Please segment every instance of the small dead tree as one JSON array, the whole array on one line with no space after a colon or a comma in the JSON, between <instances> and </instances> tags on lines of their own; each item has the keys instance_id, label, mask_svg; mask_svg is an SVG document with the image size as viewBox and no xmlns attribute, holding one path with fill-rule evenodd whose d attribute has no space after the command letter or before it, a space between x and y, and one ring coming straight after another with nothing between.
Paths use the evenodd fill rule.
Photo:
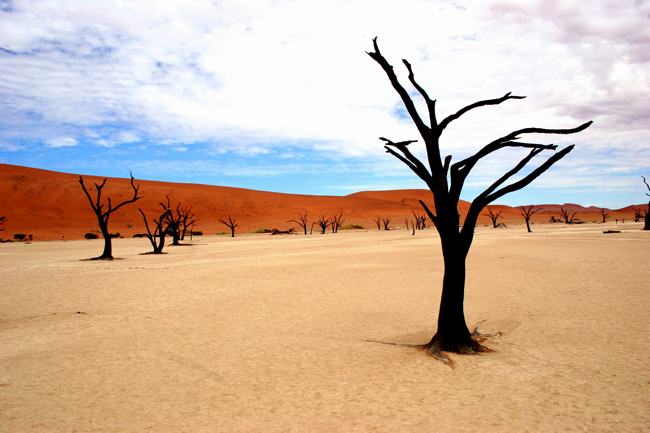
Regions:
<instances>
[{"instance_id":1,"label":"small dead tree","mask_svg":"<svg viewBox=\"0 0 650 433\"><path fill-rule=\"evenodd\" d=\"M392 219L390 216L386 218L382 218L382 223L385 231L389 231L390 230L389 225L392 220Z\"/></svg>"},{"instance_id":2,"label":"small dead tree","mask_svg":"<svg viewBox=\"0 0 650 433\"><path fill-rule=\"evenodd\" d=\"M107 207L104 211L105 204L102 203L102 190L106 184L107 178L100 184L95 183L95 189L96 197L94 201L84 183L83 177L79 176L79 182L90 203L93 210L97 218L100 230L104 238L104 252L98 257L89 260L113 260L112 251L112 238L108 230L108 222L111 214L119 209L123 206L134 202L142 198L142 196L138 196L139 188L134 185L134 178L130 172L131 183L130 183L134 193L132 198L124 201L114 207L110 198L107 198Z\"/></svg>"},{"instance_id":3,"label":"small dead tree","mask_svg":"<svg viewBox=\"0 0 650 433\"><path fill-rule=\"evenodd\" d=\"M330 224L333 233L337 233L338 231L342 226L345 221L342 217L342 209L339 214L335 215L330 218Z\"/></svg>"},{"instance_id":4,"label":"small dead tree","mask_svg":"<svg viewBox=\"0 0 650 433\"><path fill-rule=\"evenodd\" d=\"M606 212L607 211L603 208L602 207L599 211L602 217L602 223L606 223L607 218L610 216L610 213Z\"/></svg>"},{"instance_id":5,"label":"small dead tree","mask_svg":"<svg viewBox=\"0 0 650 433\"><path fill-rule=\"evenodd\" d=\"M373 219L373 222L375 222L378 228L378 230L381 230L381 219L379 216L377 219Z\"/></svg>"},{"instance_id":6,"label":"small dead tree","mask_svg":"<svg viewBox=\"0 0 650 433\"><path fill-rule=\"evenodd\" d=\"M290 220L286 222L290 223L288 222L294 222L304 229L304 234L307 235L307 226L308 222L307 217L307 212L305 209L304 213L298 213L298 218L295 220Z\"/></svg>"},{"instance_id":7,"label":"small dead tree","mask_svg":"<svg viewBox=\"0 0 650 433\"><path fill-rule=\"evenodd\" d=\"M140 207L138 208L143 218L147 232L147 236L154 250L149 254L162 254L165 242L165 237L168 233L166 222L167 214L171 211L165 208L165 212L159 215L158 219L154 219L152 220L155 225L155 229L153 233L151 231L148 224L146 216Z\"/></svg>"},{"instance_id":8,"label":"small dead tree","mask_svg":"<svg viewBox=\"0 0 650 433\"><path fill-rule=\"evenodd\" d=\"M172 246L180 246L181 232L181 227L183 218L180 207L180 203L177 204L176 208L176 212L172 211L171 203L169 196L166 195L167 203L159 202L159 205L165 210L164 217L164 222L166 226L166 233L172 237Z\"/></svg>"},{"instance_id":9,"label":"small dead tree","mask_svg":"<svg viewBox=\"0 0 650 433\"><path fill-rule=\"evenodd\" d=\"M531 205L527 206L520 206L520 211L521 215L525 218L528 233L532 232L531 228L530 227L530 220L533 214L534 214L543 210L542 208L534 209L534 205Z\"/></svg>"},{"instance_id":10,"label":"small dead tree","mask_svg":"<svg viewBox=\"0 0 650 433\"><path fill-rule=\"evenodd\" d=\"M199 219L194 219L194 213L192 213L192 206L187 205L181 209L180 202L178 207L177 205L177 211L180 217L180 221L182 229L180 227L180 240L184 240L185 235L188 227L193 227Z\"/></svg>"},{"instance_id":11,"label":"small dead tree","mask_svg":"<svg viewBox=\"0 0 650 433\"><path fill-rule=\"evenodd\" d=\"M633 209L634 211L634 221L637 222L644 218L644 215L641 208L637 208L639 209ZM647 211L646 212L647 214Z\"/></svg>"},{"instance_id":12,"label":"small dead tree","mask_svg":"<svg viewBox=\"0 0 650 433\"><path fill-rule=\"evenodd\" d=\"M316 223L320 228L321 230L321 234L325 234L327 228L331 223L330 219L328 218L326 219L322 214L316 222Z\"/></svg>"},{"instance_id":13,"label":"small dead tree","mask_svg":"<svg viewBox=\"0 0 650 433\"><path fill-rule=\"evenodd\" d=\"M648 215L650 212L650 200L648 204L648 209L645 213L644 224L644 230L650 230L650 219L648 219ZM644 183L649 191L650 191L650 186L647 181L645 177L641 176L643 180ZM645 195L650 197L650 193L645 193L647 194Z\"/></svg>"},{"instance_id":14,"label":"small dead tree","mask_svg":"<svg viewBox=\"0 0 650 433\"><path fill-rule=\"evenodd\" d=\"M426 215L417 213L413 210L412 212L416 221L416 225L418 230L421 230L426 228L426 223L427 219L428 219Z\"/></svg>"},{"instance_id":15,"label":"small dead tree","mask_svg":"<svg viewBox=\"0 0 650 433\"><path fill-rule=\"evenodd\" d=\"M494 212L489 206L488 209L488 213L483 215L488 216L489 216L492 222L493 226L493 228L506 227L505 224L501 223L498 224L497 221L501 217L502 211L498 212Z\"/></svg>"},{"instance_id":16,"label":"small dead tree","mask_svg":"<svg viewBox=\"0 0 650 433\"><path fill-rule=\"evenodd\" d=\"M5 216L1 216L3 217L0 217L0 225L3 225L5 220ZM4 228L0 228L0 231L4 231L5 230ZM0 240L2 240L2 237L0 237Z\"/></svg>"},{"instance_id":17,"label":"small dead tree","mask_svg":"<svg viewBox=\"0 0 650 433\"><path fill-rule=\"evenodd\" d=\"M506 183L538 155L547 150L556 151L557 145L526 143L518 141L523 134L572 134L587 129L592 121L571 129L551 129L532 127L517 130L490 142L472 156L451 165L451 155L442 158L440 143L440 138L447 126L468 112L480 107L495 105L511 100L525 98L507 93L501 98L479 101L467 106L439 121L436 115L436 103L416 81L411 65L408 61L402 60L408 72L409 81L423 99L428 111L427 121L423 120L411 97L412 92L407 91L401 84L392 67L380 52L376 37L373 41L374 51L366 53L381 67L399 96L423 140L427 155L428 167L409 150L408 146L417 140L394 142L381 136L386 151L401 161L426 183L432 193L435 207L435 213L430 210L423 201L419 201L439 233L444 263L443 285L436 332L429 343L419 346L435 357L446 362L451 362L441 351L472 354L489 350L473 338L466 324L464 313L464 299L467 255L471 245L477 220L485 207L508 193L522 189L570 152L575 146L567 147L547 158L536 168L509 184ZM504 148L529 148L529 154L472 201L461 230L458 205L464 183L470 172L481 159Z\"/></svg>"},{"instance_id":18,"label":"small dead tree","mask_svg":"<svg viewBox=\"0 0 650 433\"><path fill-rule=\"evenodd\" d=\"M565 210L562 206L559 212L561 217L560 220L563 218L565 224L574 224L580 221L579 219L575 218L575 216L580 212L575 212L571 213L568 209Z\"/></svg>"},{"instance_id":19,"label":"small dead tree","mask_svg":"<svg viewBox=\"0 0 650 433\"><path fill-rule=\"evenodd\" d=\"M231 229L231 237L235 237L235 228L239 226L236 223L236 219L232 219L230 215L228 215L228 221L221 219L219 221Z\"/></svg>"}]
</instances>

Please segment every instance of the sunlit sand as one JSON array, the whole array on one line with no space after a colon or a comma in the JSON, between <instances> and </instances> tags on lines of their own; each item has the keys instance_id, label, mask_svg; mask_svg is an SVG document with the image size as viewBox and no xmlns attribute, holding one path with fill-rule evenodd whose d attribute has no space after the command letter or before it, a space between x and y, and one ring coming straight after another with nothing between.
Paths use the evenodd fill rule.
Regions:
<instances>
[{"instance_id":1,"label":"sunlit sand","mask_svg":"<svg viewBox=\"0 0 650 433\"><path fill-rule=\"evenodd\" d=\"M113 262L79 261L100 254L103 240L1 244L0 403L2 431L201 432L396 432L400 431L475 432L641 431L650 427L650 357L647 253L650 239L639 223L614 226L622 233L604 234L602 223L573 226L537 224L529 235L522 224L506 229L479 227L468 261L466 316L470 326L483 319L482 332L503 334L485 342L494 352L477 356L450 355L456 365L453 369L416 349L368 342L425 343L434 334L443 268L437 235L433 229L416 232L364 230L322 235L282 235L210 236L194 238L192 247L167 247L161 256L140 255L151 248L146 239L115 239Z\"/></svg>"}]
</instances>

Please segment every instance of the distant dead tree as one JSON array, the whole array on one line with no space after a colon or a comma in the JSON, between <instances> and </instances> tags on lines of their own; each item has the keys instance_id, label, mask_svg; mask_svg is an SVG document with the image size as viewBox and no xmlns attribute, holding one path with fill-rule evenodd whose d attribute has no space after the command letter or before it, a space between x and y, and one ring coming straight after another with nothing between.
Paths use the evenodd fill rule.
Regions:
<instances>
[{"instance_id":1,"label":"distant dead tree","mask_svg":"<svg viewBox=\"0 0 650 433\"><path fill-rule=\"evenodd\" d=\"M236 223L236 219L232 219L230 215L228 215L228 221L226 222L225 220L221 219L219 221L231 229L231 237L235 237L235 228L239 226Z\"/></svg>"},{"instance_id":2,"label":"distant dead tree","mask_svg":"<svg viewBox=\"0 0 650 433\"><path fill-rule=\"evenodd\" d=\"M649 220L648 215L650 212L650 200L648 204L648 209L645 213L644 224L644 230L650 230L650 218ZM647 181L645 177L641 176L643 180L644 183L649 191L650 191L650 186ZM650 193L645 193L647 194L645 195L650 197Z\"/></svg>"},{"instance_id":3,"label":"distant dead tree","mask_svg":"<svg viewBox=\"0 0 650 433\"><path fill-rule=\"evenodd\" d=\"M530 227L530 220L533 214L534 214L543 210L542 208L534 209L534 205L531 205L527 206L520 206L520 212L521 214L524 218L526 222L527 230L530 234L532 231Z\"/></svg>"},{"instance_id":4,"label":"distant dead tree","mask_svg":"<svg viewBox=\"0 0 650 433\"><path fill-rule=\"evenodd\" d=\"M392 220L392 219L390 216L386 218L382 218L382 223L385 231L389 231L390 230L389 225Z\"/></svg>"},{"instance_id":5,"label":"distant dead tree","mask_svg":"<svg viewBox=\"0 0 650 433\"><path fill-rule=\"evenodd\" d=\"M112 251L112 245L111 236L108 230L108 223L110 215L125 205L132 203L142 198L142 196L138 196L139 187L134 186L134 179L131 172L130 174L131 181L130 183L134 193L132 198L124 201L113 208L111 199L107 197L107 208L104 212L104 205L102 202L102 190L106 183L106 179L100 184L95 183L95 189L96 197L94 201L86 187L82 176L79 177L79 182L90 203L93 210L97 218L100 229L104 238L104 250L101 256L89 260L113 260Z\"/></svg>"},{"instance_id":6,"label":"distant dead tree","mask_svg":"<svg viewBox=\"0 0 650 433\"><path fill-rule=\"evenodd\" d=\"M412 211L413 214L416 222L417 229L420 230L425 229L426 227L427 216L423 214L416 213L415 211Z\"/></svg>"},{"instance_id":7,"label":"distant dead tree","mask_svg":"<svg viewBox=\"0 0 650 433\"><path fill-rule=\"evenodd\" d=\"M523 134L572 134L586 129L593 122L588 122L576 128L568 129L551 129L532 127L516 130L487 144L474 155L451 165L451 155L441 158L440 138L446 127L466 113L476 108L500 104L508 100L525 98L508 93L500 98L480 101L469 105L439 121L436 115L436 103L416 81L411 65L408 61L404 60L410 82L422 98L428 110L427 122L422 119L411 97L412 92L407 91L400 83L393 68L381 54L375 37L373 41L374 52L367 52L381 67L399 96L423 140L427 153L428 168L407 147L417 140L395 142L382 137L386 151L401 161L426 183L432 193L435 206L435 215L423 201L419 201L440 235L444 265L443 285L436 333L428 343L420 346L433 356L446 362L451 362L441 351L472 354L489 350L473 338L466 324L464 313L464 298L466 271L466 260L472 241L477 220L484 208L494 201L509 193L524 188L573 149L573 145L563 149L543 161L539 166L512 183L504 185L538 155L546 150L557 150L557 145L525 143L518 141ZM503 148L527 148L531 152L472 201L461 230L458 205L464 183L470 172L481 159Z\"/></svg>"},{"instance_id":8,"label":"distant dead tree","mask_svg":"<svg viewBox=\"0 0 650 433\"><path fill-rule=\"evenodd\" d=\"M1 216L3 217L0 217L0 225L3 225L5 220L5 216ZM5 230L4 228L0 228L0 231L4 231ZM0 240L2 239L0 236Z\"/></svg>"},{"instance_id":9,"label":"distant dead tree","mask_svg":"<svg viewBox=\"0 0 650 433\"><path fill-rule=\"evenodd\" d=\"M149 227L146 216L140 207L138 209L142 215L147 232L146 236L149 240L153 248L152 254L162 254L165 242L165 237L168 233L168 229L166 224L167 214L172 212L161 203L160 204L166 210L156 219L152 220L155 225L154 233L152 233Z\"/></svg>"},{"instance_id":10,"label":"distant dead tree","mask_svg":"<svg viewBox=\"0 0 650 433\"><path fill-rule=\"evenodd\" d=\"M313 233L313 229L314 225L318 224L316 222L312 222L310 229L310 233L308 234L312 235Z\"/></svg>"},{"instance_id":11,"label":"distant dead tree","mask_svg":"<svg viewBox=\"0 0 650 433\"><path fill-rule=\"evenodd\" d=\"M177 207L177 212L180 217L180 223L182 228L179 227L180 235L180 240L184 240L185 235L188 227L192 227L200 220L194 218L194 213L192 213L192 206L187 205L181 209L180 204Z\"/></svg>"},{"instance_id":12,"label":"distant dead tree","mask_svg":"<svg viewBox=\"0 0 650 433\"><path fill-rule=\"evenodd\" d=\"M298 218L295 220L290 220L286 222L294 222L304 229L304 234L307 235L307 226L308 222L307 217L307 212L305 209L304 213L298 213Z\"/></svg>"},{"instance_id":13,"label":"distant dead tree","mask_svg":"<svg viewBox=\"0 0 650 433\"><path fill-rule=\"evenodd\" d=\"M501 223L498 224L497 221L501 217L502 211L498 212L494 212L489 206L488 209L488 213L483 215L488 216L489 216L492 222L493 226L493 228L497 228L501 227L505 228L506 226L505 224Z\"/></svg>"},{"instance_id":14,"label":"distant dead tree","mask_svg":"<svg viewBox=\"0 0 650 433\"><path fill-rule=\"evenodd\" d=\"M330 224L333 233L337 233L338 231L342 226L345 221L342 217L343 215L342 210L341 210L338 215L335 215L330 218Z\"/></svg>"},{"instance_id":15,"label":"distant dead tree","mask_svg":"<svg viewBox=\"0 0 650 433\"><path fill-rule=\"evenodd\" d=\"M634 213L634 221L637 222L638 222L645 217L643 213L641 208L637 208L639 209L633 209ZM647 214L647 211L646 212Z\"/></svg>"},{"instance_id":16,"label":"distant dead tree","mask_svg":"<svg viewBox=\"0 0 650 433\"><path fill-rule=\"evenodd\" d=\"M316 222L316 223L320 228L321 230L321 234L325 234L327 228L331 223L330 219L328 218L326 219L322 214Z\"/></svg>"},{"instance_id":17,"label":"distant dead tree","mask_svg":"<svg viewBox=\"0 0 650 433\"><path fill-rule=\"evenodd\" d=\"M606 219L610 216L610 213L606 212L607 211L603 208L602 207L599 211L602 217L602 223L606 223Z\"/></svg>"},{"instance_id":18,"label":"distant dead tree","mask_svg":"<svg viewBox=\"0 0 650 433\"><path fill-rule=\"evenodd\" d=\"M381 219L379 216L377 219L373 219L373 222L375 222L378 228L378 230L381 230Z\"/></svg>"},{"instance_id":19,"label":"distant dead tree","mask_svg":"<svg viewBox=\"0 0 650 433\"><path fill-rule=\"evenodd\" d=\"M580 220L574 217L580 212L575 212L571 213L568 209L565 210L562 206L559 212L561 217L560 219L564 218L564 223L567 224L574 224L578 222L580 222Z\"/></svg>"},{"instance_id":20,"label":"distant dead tree","mask_svg":"<svg viewBox=\"0 0 650 433\"><path fill-rule=\"evenodd\" d=\"M179 202L176 207L176 212L173 211L169 196L166 195L167 203L159 202L159 204L165 211L163 215L167 234L172 237L172 246L180 246L181 233L182 229L181 229L183 218Z\"/></svg>"}]
</instances>

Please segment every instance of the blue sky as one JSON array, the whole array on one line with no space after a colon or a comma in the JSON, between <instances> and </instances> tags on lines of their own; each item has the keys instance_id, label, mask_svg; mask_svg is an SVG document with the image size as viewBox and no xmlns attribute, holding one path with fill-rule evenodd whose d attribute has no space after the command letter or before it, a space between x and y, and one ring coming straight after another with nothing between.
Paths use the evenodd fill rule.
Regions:
<instances>
[{"instance_id":1,"label":"blue sky","mask_svg":"<svg viewBox=\"0 0 650 433\"><path fill-rule=\"evenodd\" d=\"M344 195L358 191L426 187L407 167L384 151L379 135L398 141L419 138L383 71L364 51L372 51L372 38L378 35L380 48L406 87L408 80L401 58L410 60L418 81L437 102L439 119L475 101L499 97L510 91L528 98L474 110L453 123L442 137L443 152L460 161L494 139L522 127L570 128L593 119L592 128L572 136L528 136L524 140L577 148L525 190L503 197L498 203L511 205L573 202L614 208L646 201L641 175L650 176L650 0L438 2L434 0L306 2L302 0L176 1L0 0L0 162L65 172L127 178L129 170L139 179L231 186L299 194ZM469 177L462 198L471 199L519 161L521 152L504 150L477 166ZM425 157L417 143L410 146L416 155Z\"/></svg>"}]
</instances>

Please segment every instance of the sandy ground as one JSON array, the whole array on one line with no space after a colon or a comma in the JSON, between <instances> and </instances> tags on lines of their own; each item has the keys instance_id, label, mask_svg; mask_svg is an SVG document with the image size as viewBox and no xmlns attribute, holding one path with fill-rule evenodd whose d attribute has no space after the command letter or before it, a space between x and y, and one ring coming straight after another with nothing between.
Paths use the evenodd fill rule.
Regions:
<instances>
[{"instance_id":1,"label":"sandy ground","mask_svg":"<svg viewBox=\"0 0 650 433\"><path fill-rule=\"evenodd\" d=\"M434 334L442 273L439 242L433 228L412 236L407 231L360 231L308 236L247 235L235 238L216 236L195 239L192 247L169 247L163 256L139 255L151 248L144 239L115 239L114 254L123 259L110 262L79 261L101 253L102 240L0 244L0 430L7 432L409 432L637 432L650 430L650 310L648 257L650 234L639 230L641 223L606 227L622 229L622 234L603 234L604 225L535 226L531 235L522 226L506 229L479 228L468 261L466 312L469 325L486 318L481 331L504 333L487 344L495 352L477 356L453 355L454 369L414 349L365 341L424 343Z\"/></svg>"}]
</instances>

